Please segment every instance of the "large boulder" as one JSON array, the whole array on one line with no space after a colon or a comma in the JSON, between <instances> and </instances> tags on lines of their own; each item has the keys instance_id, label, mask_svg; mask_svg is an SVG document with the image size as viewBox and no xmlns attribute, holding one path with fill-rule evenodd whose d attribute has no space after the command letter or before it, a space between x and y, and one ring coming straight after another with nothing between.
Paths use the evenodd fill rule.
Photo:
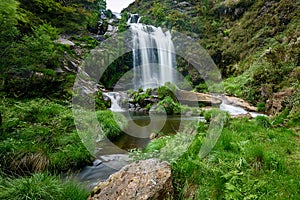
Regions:
<instances>
[{"instance_id":1,"label":"large boulder","mask_svg":"<svg viewBox=\"0 0 300 200\"><path fill-rule=\"evenodd\" d=\"M157 159L147 159L149 160L138 161L123 167L120 171L113 174L104 182L102 182L97 186L94 189L88 200L110 200L114 199L123 200L137 200L160 199L168 199L172 198L173 192L171 171L171 167L169 163L161 161Z\"/></svg>"}]
</instances>

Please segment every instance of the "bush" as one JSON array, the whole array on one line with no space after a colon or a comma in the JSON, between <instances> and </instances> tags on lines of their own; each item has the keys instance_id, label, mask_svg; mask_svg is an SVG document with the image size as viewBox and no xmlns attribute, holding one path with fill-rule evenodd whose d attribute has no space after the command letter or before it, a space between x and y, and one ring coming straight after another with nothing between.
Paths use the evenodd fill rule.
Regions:
<instances>
[{"instance_id":1,"label":"bush","mask_svg":"<svg viewBox=\"0 0 300 200\"><path fill-rule=\"evenodd\" d=\"M266 110L266 104L263 102L259 102L257 105L257 111L260 112L265 112Z\"/></svg>"},{"instance_id":2,"label":"bush","mask_svg":"<svg viewBox=\"0 0 300 200\"><path fill-rule=\"evenodd\" d=\"M258 126L260 126L265 128L269 128L271 127L271 123L269 118L264 116L257 116L255 119L256 122Z\"/></svg>"},{"instance_id":3,"label":"bush","mask_svg":"<svg viewBox=\"0 0 300 200\"><path fill-rule=\"evenodd\" d=\"M167 83L163 86L161 86L157 88L158 97L161 99L163 99L168 96L172 98L173 101L177 102L176 94L176 90L177 90L176 86L169 83Z\"/></svg>"},{"instance_id":4,"label":"bush","mask_svg":"<svg viewBox=\"0 0 300 200\"><path fill-rule=\"evenodd\" d=\"M158 105L164 108L166 112L168 115L177 114L181 113L181 109L179 104L174 102L174 101L170 96L166 96L162 101L160 101Z\"/></svg>"}]
</instances>

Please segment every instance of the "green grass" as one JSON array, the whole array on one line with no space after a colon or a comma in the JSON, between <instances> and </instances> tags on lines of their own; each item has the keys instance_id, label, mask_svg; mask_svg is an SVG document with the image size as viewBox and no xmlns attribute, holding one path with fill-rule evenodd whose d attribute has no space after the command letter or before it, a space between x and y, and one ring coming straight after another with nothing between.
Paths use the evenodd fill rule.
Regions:
<instances>
[{"instance_id":1,"label":"green grass","mask_svg":"<svg viewBox=\"0 0 300 200\"><path fill-rule=\"evenodd\" d=\"M56 102L45 99L19 100L7 99L3 99L1 103L2 116L3 120L1 128L0 141L0 151L1 159L0 164L4 171L10 174L26 174L34 172L42 172L46 170L53 172L57 172L66 171L70 169L78 169L90 163L92 158L91 154L84 146L81 139L78 134L75 127L71 106L68 102ZM109 111L98 111L97 116L106 136L109 137L116 137L121 133L121 129L126 125L125 119L118 115L114 115ZM120 128L116 121L121 123Z\"/></svg>"},{"instance_id":2,"label":"green grass","mask_svg":"<svg viewBox=\"0 0 300 200\"><path fill-rule=\"evenodd\" d=\"M117 113L110 112L112 111L104 110L106 111L97 111L97 118L102 129L104 135L109 138L112 139L113 139L121 135L122 134L122 130L127 126L127 122L126 118L122 115Z\"/></svg>"},{"instance_id":3,"label":"green grass","mask_svg":"<svg viewBox=\"0 0 300 200\"><path fill-rule=\"evenodd\" d=\"M63 183L59 177L50 175L46 173L38 173L31 176L16 179L6 178L0 177L0 199L13 200L26 200L24 199L39 200L43 199L52 200L82 200L87 198L89 194L83 187L83 186L78 183L69 180Z\"/></svg>"},{"instance_id":4,"label":"green grass","mask_svg":"<svg viewBox=\"0 0 300 200\"><path fill-rule=\"evenodd\" d=\"M196 134L191 144L183 155L178 159L170 160L172 165L174 179L175 199L297 199L300 194L300 165L294 159L299 159L300 150L297 138L294 131L290 128L284 127L276 128L272 125L272 121L265 117L259 117L253 120L245 119L234 119L229 121L226 125L217 143L212 151L207 157L201 160L198 154L203 138L203 133ZM144 151L140 150L135 154L136 158L144 159L153 156L162 155L154 153L162 151L160 149L169 145L169 151L169 155L178 151L176 147L169 144L174 142L172 137L167 137L154 140L148 145ZM203 132L203 124L199 123L200 129Z\"/></svg>"}]
</instances>

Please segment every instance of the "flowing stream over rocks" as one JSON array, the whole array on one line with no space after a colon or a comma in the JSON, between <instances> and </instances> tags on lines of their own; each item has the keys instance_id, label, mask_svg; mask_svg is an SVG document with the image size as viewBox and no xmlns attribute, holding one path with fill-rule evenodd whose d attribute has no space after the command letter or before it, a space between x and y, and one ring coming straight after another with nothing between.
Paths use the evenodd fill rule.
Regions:
<instances>
[{"instance_id":1,"label":"flowing stream over rocks","mask_svg":"<svg viewBox=\"0 0 300 200\"><path fill-rule=\"evenodd\" d=\"M130 160L128 156L128 150L132 149L145 148L151 140L149 137L155 129L153 126L146 129L144 133L137 132L130 124L133 123L139 126L147 126L152 120L152 124L159 124L160 117L156 117L155 119L151 119L149 115L141 114L132 114L131 119L128 123L128 128L124 131L132 133L130 135L125 133L112 142L107 139L99 142L98 145L98 153L96 154L97 160L93 161L93 166L87 166L76 176L78 180L87 184L87 188L91 189L96 186L99 182L104 181L112 174L116 172L126 165L130 163ZM234 98L235 101L229 101L231 97L220 97L224 100L220 106L220 109L228 112L233 116L245 116L249 114L253 117L263 115L251 110L255 108L244 102L244 108L238 105L243 100ZM160 131L168 135L175 134L179 128L179 124L183 121L187 122L192 121L203 121L204 117L194 116L168 116L162 130L155 130ZM123 107L112 105L112 108L118 108L117 110L125 111ZM143 138L131 136L134 135L140 135L141 133L144 137ZM112 100L112 104L118 102Z\"/></svg>"},{"instance_id":2,"label":"flowing stream over rocks","mask_svg":"<svg viewBox=\"0 0 300 200\"><path fill-rule=\"evenodd\" d=\"M121 112L125 110L122 107L122 95L120 93L116 92L107 92L102 94L106 96L111 100L111 106L110 110L114 112Z\"/></svg>"},{"instance_id":3,"label":"flowing stream over rocks","mask_svg":"<svg viewBox=\"0 0 300 200\"><path fill-rule=\"evenodd\" d=\"M161 132L167 135L176 134L179 129L180 122L197 121L204 120L203 117L195 116L165 116L152 118L145 113L141 115L132 112L129 120L127 128L122 135L113 141L106 139L98 142L97 147L96 159L91 166L87 166L79 172L76 176L78 180L87 184L87 188L91 189L96 186L99 182L106 180L110 175L116 172L129 163L128 150L145 148L150 141L151 134ZM135 89L141 88L145 89L150 88L156 88L168 82L176 84L179 78L176 75L176 61L175 52L170 32L165 32L159 27L150 26L139 23L140 17L134 14L130 18L127 23L130 27L133 40L133 67L134 75L132 81ZM195 96L196 100L202 99L202 103L208 103L204 105L219 105L220 109L228 112L233 116L240 116L251 115L252 118L262 114L255 113L256 108L251 106L244 101L235 97L219 96L216 99L214 95L188 92L181 90L181 97L183 102L188 102L192 101L189 95ZM124 107L124 98L122 92L106 92L102 94L111 99L111 106L110 110L114 112L126 112L130 106ZM162 128L156 128L161 121L166 119ZM140 132L141 129L134 129L138 126L143 127L147 127ZM150 124L153 126L148 126Z\"/></svg>"}]
</instances>

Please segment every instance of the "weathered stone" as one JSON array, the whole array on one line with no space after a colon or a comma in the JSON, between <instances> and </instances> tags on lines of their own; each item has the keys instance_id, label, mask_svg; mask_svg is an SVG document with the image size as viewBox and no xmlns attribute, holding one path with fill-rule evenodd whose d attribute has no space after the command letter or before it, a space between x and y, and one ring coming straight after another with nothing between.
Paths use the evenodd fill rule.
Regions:
<instances>
[{"instance_id":1,"label":"weathered stone","mask_svg":"<svg viewBox=\"0 0 300 200\"><path fill-rule=\"evenodd\" d=\"M54 41L54 42L65 45L71 46L72 47L76 45L71 41L67 39L64 38L60 38Z\"/></svg>"},{"instance_id":2,"label":"weathered stone","mask_svg":"<svg viewBox=\"0 0 300 200\"><path fill-rule=\"evenodd\" d=\"M223 98L224 102L230 105L232 105L240 107L248 111L255 112L257 111L257 108L255 106L251 106L249 103L242 99L237 97L228 96L224 96Z\"/></svg>"},{"instance_id":3,"label":"weathered stone","mask_svg":"<svg viewBox=\"0 0 300 200\"><path fill-rule=\"evenodd\" d=\"M150 160L137 161L124 167L119 171L109 177L107 181L101 183L94 188L93 192L87 200L110 200L114 199L119 200L137 200L160 199L168 199L172 197L173 193L171 170L171 167L169 163L160 161L157 159L148 159Z\"/></svg>"},{"instance_id":4,"label":"weathered stone","mask_svg":"<svg viewBox=\"0 0 300 200\"><path fill-rule=\"evenodd\" d=\"M283 103L287 97L291 96L292 94L292 90L290 89L286 89L286 90L282 92L274 93L271 99L267 100L266 109L268 114L272 116L273 116L281 112L283 108Z\"/></svg>"},{"instance_id":5,"label":"weathered stone","mask_svg":"<svg viewBox=\"0 0 300 200\"><path fill-rule=\"evenodd\" d=\"M231 118L245 118L252 119L253 118L251 114L249 112L245 114L231 115Z\"/></svg>"},{"instance_id":6,"label":"weathered stone","mask_svg":"<svg viewBox=\"0 0 300 200\"><path fill-rule=\"evenodd\" d=\"M192 92L183 90L179 90L176 92L176 96L180 103L185 104L192 106L196 106L199 104L197 103L202 103L205 105L219 105L223 102L221 100L213 96L208 94Z\"/></svg>"},{"instance_id":7,"label":"weathered stone","mask_svg":"<svg viewBox=\"0 0 300 200\"><path fill-rule=\"evenodd\" d=\"M149 137L149 139L153 140L154 139L159 135L156 133L151 133Z\"/></svg>"}]
</instances>

